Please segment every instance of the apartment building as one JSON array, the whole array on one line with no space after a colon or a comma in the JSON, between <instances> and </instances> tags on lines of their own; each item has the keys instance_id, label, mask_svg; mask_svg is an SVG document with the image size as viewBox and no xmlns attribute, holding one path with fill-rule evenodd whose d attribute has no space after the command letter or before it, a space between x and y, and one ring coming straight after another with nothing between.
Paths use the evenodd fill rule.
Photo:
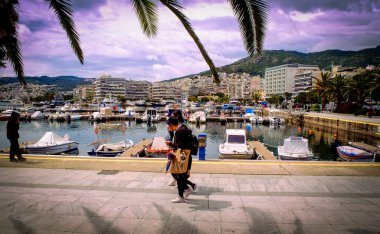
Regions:
<instances>
[{"instance_id":1,"label":"apartment building","mask_svg":"<svg viewBox=\"0 0 380 234\"><path fill-rule=\"evenodd\" d=\"M74 89L74 96L77 100L92 101L95 96L95 84L90 84L92 85L88 85L78 86L78 87Z\"/></svg>"},{"instance_id":2,"label":"apartment building","mask_svg":"<svg viewBox=\"0 0 380 234\"><path fill-rule=\"evenodd\" d=\"M157 82L152 84L152 99L153 101L172 100L177 101L181 101L181 87L179 87L170 82L160 83Z\"/></svg>"},{"instance_id":3,"label":"apartment building","mask_svg":"<svg viewBox=\"0 0 380 234\"><path fill-rule=\"evenodd\" d=\"M116 98L120 96L124 97L126 93L126 82L125 78L114 78L109 75L103 75L101 76L95 80L95 87L96 99L100 100L101 99L108 98L112 98L110 97Z\"/></svg>"},{"instance_id":4,"label":"apartment building","mask_svg":"<svg viewBox=\"0 0 380 234\"><path fill-rule=\"evenodd\" d=\"M125 98L128 100L146 100L147 98L151 99L152 97L152 83L147 81L138 81L128 80L126 81L125 92Z\"/></svg>"},{"instance_id":5,"label":"apartment building","mask_svg":"<svg viewBox=\"0 0 380 234\"><path fill-rule=\"evenodd\" d=\"M297 90L301 90L310 85L312 85L312 81L310 81L310 75L306 75L308 74L319 71L319 67L315 65L291 64L287 64L268 68L265 71L265 93L267 97L274 95L282 95L287 92L288 93L295 93L295 81L297 75Z\"/></svg>"}]
</instances>

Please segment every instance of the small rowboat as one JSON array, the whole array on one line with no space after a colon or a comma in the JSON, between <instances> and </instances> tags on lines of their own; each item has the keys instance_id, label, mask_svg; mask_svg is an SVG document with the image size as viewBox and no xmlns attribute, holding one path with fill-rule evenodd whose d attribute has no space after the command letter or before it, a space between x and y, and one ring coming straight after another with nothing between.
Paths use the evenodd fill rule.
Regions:
<instances>
[{"instance_id":1,"label":"small rowboat","mask_svg":"<svg viewBox=\"0 0 380 234\"><path fill-rule=\"evenodd\" d=\"M348 161L368 161L372 159L373 156L374 155L366 151L350 146L338 146L337 149L337 151L339 155L343 160Z\"/></svg>"},{"instance_id":2,"label":"small rowboat","mask_svg":"<svg viewBox=\"0 0 380 234\"><path fill-rule=\"evenodd\" d=\"M162 137L154 137L152 145L150 147L146 147L145 149L145 153L147 157L161 158L165 158L167 153L170 151L169 147L167 146L164 138Z\"/></svg>"}]
</instances>

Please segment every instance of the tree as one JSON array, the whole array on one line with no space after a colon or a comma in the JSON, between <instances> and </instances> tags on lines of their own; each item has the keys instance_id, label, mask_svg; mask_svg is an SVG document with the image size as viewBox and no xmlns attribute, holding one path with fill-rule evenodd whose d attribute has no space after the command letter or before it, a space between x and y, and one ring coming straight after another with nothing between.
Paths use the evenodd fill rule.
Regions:
<instances>
[{"instance_id":1,"label":"tree","mask_svg":"<svg viewBox=\"0 0 380 234\"><path fill-rule=\"evenodd\" d=\"M329 85L329 89L328 87L329 92L329 96L337 103L337 107L339 110L342 101L343 101L345 90L348 78L344 75L340 74L338 74L330 80Z\"/></svg>"},{"instance_id":2,"label":"tree","mask_svg":"<svg viewBox=\"0 0 380 234\"><path fill-rule=\"evenodd\" d=\"M262 98L261 92L257 90L255 90L252 94L252 98L255 102L257 104Z\"/></svg>"},{"instance_id":3,"label":"tree","mask_svg":"<svg viewBox=\"0 0 380 234\"><path fill-rule=\"evenodd\" d=\"M286 92L284 93L285 99L286 100L290 100L292 96L292 93Z\"/></svg>"},{"instance_id":4,"label":"tree","mask_svg":"<svg viewBox=\"0 0 380 234\"><path fill-rule=\"evenodd\" d=\"M198 99L194 96L189 96L188 99L188 101L192 102L196 102L197 100Z\"/></svg>"},{"instance_id":5,"label":"tree","mask_svg":"<svg viewBox=\"0 0 380 234\"><path fill-rule=\"evenodd\" d=\"M354 76L350 79L348 80L347 85L347 89L345 93L346 96L350 98L355 98L355 100L359 106L359 107L363 107L365 99L369 95L371 88L371 73L368 71L361 73Z\"/></svg>"},{"instance_id":6,"label":"tree","mask_svg":"<svg viewBox=\"0 0 380 234\"><path fill-rule=\"evenodd\" d=\"M18 33L19 15L19 0L0 0L0 67L5 67L5 60L9 61L21 84L26 85L26 82L24 76L24 68L22 59L22 55L20 47L20 42ZM76 31L74 22L72 19L72 12L70 0L47 0L50 4L50 8L52 8L57 16L61 25L66 32L74 52L78 58L81 64L83 64L84 58L82 50L80 46L79 34Z\"/></svg>"},{"instance_id":7,"label":"tree","mask_svg":"<svg viewBox=\"0 0 380 234\"><path fill-rule=\"evenodd\" d=\"M272 95L268 100L269 103L274 104L280 104L282 97L279 95Z\"/></svg>"},{"instance_id":8,"label":"tree","mask_svg":"<svg viewBox=\"0 0 380 234\"><path fill-rule=\"evenodd\" d=\"M322 103L322 111L324 110L327 98L329 94L330 82L331 76L332 78L332 73L328 72L321 72L321 77L319 78L313 77L314 80L316 80L315 85L313 89L315 91L320 95Z\"/></svg>"},{"instance_id":9,"label":"tree","mask_svg":"<svg viewBox=\"0 0 380 234\"><path fill-rule=\"evenodd\" d=\"M263 46L267 19L268 5L264 0L227 0L230 4L238 22L245 46L250 56L252 56L256 53L261 53ZM6 19L6 23L0 23L0 37L1 45L0 56L4 50L8 53L6 59L13 63L14 70L18 76L21 83L25 84L21 52L19 46L19 41L17 32L18 18L18 12L16 7L19 5L17 0L0 0L0 12L1 17ZM75 54L83 65L83 54L79 44L79 37L75 29L74 23L72 19L72 12L70 0L45 0L50 2L50 8L53 8L62 26L66 32ZM131 0L133 9L136 13L143 31L149 37L154 37L157 33L158 15L157 0ZM220 82L216 69L211 59L193 29L188 19L182 12L184 8L178 0L158 0L177 17L194 41L209 67L215 82ZM0 64L4 61L5 57L0 57ZM5 35L2 34L5 30Z\"/></svg>"}]
</instances>

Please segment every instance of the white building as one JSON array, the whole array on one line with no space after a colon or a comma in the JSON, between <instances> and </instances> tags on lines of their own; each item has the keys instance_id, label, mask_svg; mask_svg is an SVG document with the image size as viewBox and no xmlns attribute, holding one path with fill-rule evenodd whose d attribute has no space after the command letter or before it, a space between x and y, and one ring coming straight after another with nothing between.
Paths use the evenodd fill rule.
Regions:
<instances>
[{"instance_id":1,"label":"white building","mask_svg":"<svg viewBox=\"0 0 380 234\"><path fill-rule=\"evenodd\" d=\"M139 81L127 80L126 83L126 89L125 98L128 100L146 100L147 98L151 99L152 89L152 83L147 81Z\"/></svg>"},{"instance_id":2,"label":"white building","mask_svg":"<svg viewBox=\"0 0 380 234\"><path fill-rule=\"evenodd\" d=\"M297 75L301 75L297 78L302 79L302 74L308 74L317 71L319 71L319 67L315 65L291 64L286 64L284 65L267 68L265 71L265 93L267 97L274 95L282 95L287 92L288 93L294 93L295 85L295 80ZM306 81L305 84L306 86Z\"/></svg>"},{"instance_id":3,"label":"white building","mask_svg":"<svg viewBox=\"0 0 380 234\"><path fill-rule=\"evenodd\" d=\"M95 80L95 87L96 99L113 98L111 97L116 98L121 96L124 97L126 92L126 82L125 78L114 78L109 75L103 75L101 76Z\"/></svg>"}]
</instances>

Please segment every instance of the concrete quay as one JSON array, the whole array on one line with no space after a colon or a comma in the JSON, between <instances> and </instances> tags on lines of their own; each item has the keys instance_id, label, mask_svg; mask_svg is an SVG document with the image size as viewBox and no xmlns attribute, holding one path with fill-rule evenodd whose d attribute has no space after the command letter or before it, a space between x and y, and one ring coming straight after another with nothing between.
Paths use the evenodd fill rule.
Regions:
<instances>
[{"instance_id":1,"label":"concrete quay","mask_svg":"<svg viewBox=\"0 0 380 234\"><path fill-rule=\"evenodd\" d=\"M10 163L6 155L0 155L0 233L182 233L333 233L380 233L380 163L372 163L316 162L236 161L231 160L194 162L190 180L198 184L198 191L190 195L185 203L170 203L177 195L176 188L167 186L172 176L160 172L165 160L152 160L121 158L94 158L86 159L82 157L42 157L26 155L27 162Z\"/></svg>"}]
</instances>

